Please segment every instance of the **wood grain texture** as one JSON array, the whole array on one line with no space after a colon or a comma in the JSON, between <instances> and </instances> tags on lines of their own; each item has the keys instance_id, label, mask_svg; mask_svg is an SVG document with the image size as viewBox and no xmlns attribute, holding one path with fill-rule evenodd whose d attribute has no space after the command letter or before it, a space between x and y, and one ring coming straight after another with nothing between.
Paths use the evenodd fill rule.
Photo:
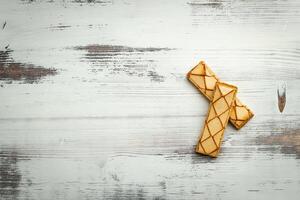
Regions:
<instances>
[{"instance_id":1,"label":"wood grain texture","mask_svg":"<svg viewBox=\"0 0 300 200\"><path fill-rule=\"evenodd\" d=\"M207 0L158 1L110 0L100 1L68 0L64 1L22 0L7 1L0 0L0 52L9 52L10 62L56 70L57 74L41 77L31 82L1 77L0 98L0 199L285 199L297 199L300 194L300 163L299 159L300 111L300 51L299 47L300 41L300 2L296 0L211 1ZM210 159L193 153L208 109L208 101L186 80L185 75L201 59L205 60L222 81L238 86L240 99L254 111L255 117L238 132L231 126L227 127L221 152L217 159ZM286 104L283 114L279 112L277 98L277 81L283 81L287 83Z\"/></svg>"}]
</instances>

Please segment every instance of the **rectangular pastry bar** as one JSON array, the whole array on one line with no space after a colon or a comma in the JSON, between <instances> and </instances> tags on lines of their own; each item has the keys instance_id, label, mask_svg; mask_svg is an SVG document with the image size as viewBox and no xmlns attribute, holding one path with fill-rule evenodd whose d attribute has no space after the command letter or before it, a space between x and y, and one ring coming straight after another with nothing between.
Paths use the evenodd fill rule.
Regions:
<instances>
[{"instance_id":1,"label":"rectangular pastry bar","mask_svg":"<svg viewBox=\"0 0 300 200\"><path fill-rule=\"evenodd\" d=\"M204 61L201 61L198 65L193 68L187 75L187 78L212 102L215 86L218 81L220 81L213 72L207 65ZM232 112L230 116L230 121L238 130L242 127L252 118L254 114L252 112L246 105L242 104L238 98L237 97L233 104L233 108Z\"/></svg>"},{"instance_id":2,"label":"rectangular pastry bar","mask_svg":"<svg viewBox=\"0 0 300 200\"><path fill-rule=\"evenodd\" d=\"M210 102L210 106L203 130L200 138L196 148L196 152L213 157L217 157L223 137L224 132L226 127L232 110L236 95L237 91L237 87L224 83L218 82L215 85L215 90L212 96L212 101Z\"/></svg>"}]
</instances>

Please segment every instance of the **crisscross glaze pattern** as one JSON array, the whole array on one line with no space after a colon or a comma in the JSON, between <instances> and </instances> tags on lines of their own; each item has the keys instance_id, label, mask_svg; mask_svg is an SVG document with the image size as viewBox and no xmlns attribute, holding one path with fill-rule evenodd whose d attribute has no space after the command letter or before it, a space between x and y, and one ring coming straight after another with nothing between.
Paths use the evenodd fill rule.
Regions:
<instances>
[{"instance_id":1,"label":"crisscross glaze pattern","mask_svg":"<svg viewBox=\"0 0 300 200\"><path fill-rule=\"evenodd\" d=\"M204 95L205 96L212 102L215 87L216 83L220 81L216 76L214 73L204 61L201 61L198 65L193 68L187 75L188 80L194 84ZM242 104L238 98L236 98L233 104L233 108L231 113L230 116L230 122L238 129L242 128L253 116L254 115L253 113L246 105Z\"/></svg>"},{"instance_id":2,"label":"crisscross glaze pattern","mask_svg":"<svg viewBox=\"0 0 300 200\"><path fill-rule=\"evenodd\" d=\"M196 148L196 152L214 157L217 157L223 137L224 132L228 122L230 115L231 114L237 91L237 87L221 82L217 82L215 86L215 90L213 96L210 106L202 133Z\"/></svg>"}]
</instances>

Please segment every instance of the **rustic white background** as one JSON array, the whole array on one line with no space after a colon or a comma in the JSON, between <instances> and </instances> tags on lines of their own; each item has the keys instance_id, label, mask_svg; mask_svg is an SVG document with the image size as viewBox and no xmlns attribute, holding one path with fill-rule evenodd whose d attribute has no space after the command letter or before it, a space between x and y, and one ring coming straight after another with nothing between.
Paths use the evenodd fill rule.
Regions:
<instances>
[{"instance_id":1,"label":"rustic white background","mask_svg":"<svg viewBox=\"0 0 300 200\"><path fill-rule=\"evenodd\" d=\"M300 194L300 40L300 0L161 0L157 1L133 0L67 0L63 1L23 0L0 0L0 51L5 52L5 46L9 45L11 58L16 62L57 69L58 75L45 77L33 82L1 79L0 96L0 199L203 199L298 199ZM203 58L222 80L238 86L240 99L254 111L255 117L242 129L238 131L231 126L227 127L220 156L214 160L194 153L194 149L208 109L208 101L186 80L185 74ZM287 85L287 104L282 114L278 112L276 91L278 81L285 81Z\"/></svg>"}]
</instances>

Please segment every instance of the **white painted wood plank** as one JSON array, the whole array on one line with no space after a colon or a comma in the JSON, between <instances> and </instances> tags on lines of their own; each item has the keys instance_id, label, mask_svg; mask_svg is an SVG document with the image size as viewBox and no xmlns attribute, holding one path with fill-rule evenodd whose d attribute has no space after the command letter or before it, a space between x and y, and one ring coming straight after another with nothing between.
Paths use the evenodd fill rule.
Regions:
<instances>
[{"instance_id":1,"label":"white painted wood plank","mask_svg":"<svg viewBox=\"0 0 300 200\"><path fill-rule=\"evenodd\" d=\"M123 1L0 1L0 24L6 22L5 26L0 32L0 65L5 65L9 62L57 69L57 75L43 77L34 81L1 79L0 96L0 199L205 199L280 199L287 198L296 200L300 193L299 148L300 93L298 88L300 74L299 25L300 21L299 2L295 0L261 1L158 1L154 2L129 0ZM231 125L227 128L220 158L211 159L193 153L208 107L208 102L185 78L186 73L203 58L222 80L239 86L239 98L255 112L255 116L243 129L236 131ZM278 81L285 81L287 85L287 105L282 115L278 112L276 90ZM9 44L9 52L4 48Z\"/></svg>"}]
</instances>

